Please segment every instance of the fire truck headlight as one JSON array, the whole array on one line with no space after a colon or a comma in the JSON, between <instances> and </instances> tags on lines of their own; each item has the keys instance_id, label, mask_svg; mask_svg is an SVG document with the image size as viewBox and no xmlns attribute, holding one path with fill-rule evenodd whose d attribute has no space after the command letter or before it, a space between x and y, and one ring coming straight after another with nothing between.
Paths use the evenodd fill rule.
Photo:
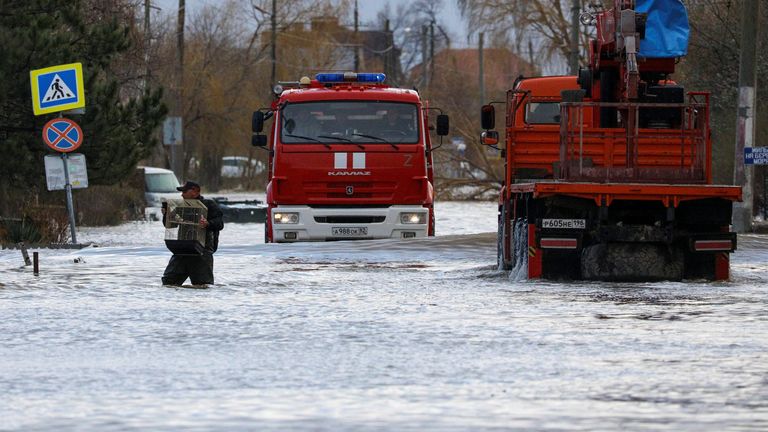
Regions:
<instances>
[{"instance_id":1,"label":"fire truck headlight","mask_svg":"<svg viewBox=\"0 0 768 432\"><path fill-rule=\"evenodd\" d=\"M425 224L427 215L423 212L417 213L412 213L400 213L400 222L403 224Z\"/></svg>"},{"instance_id":2,"label":"fire truck headlight","mask_svg":"<svg viewBox=\"0 0 768 432\"><path fill-rule=\"evenodd\" d=\"M299 213L292 213L280 212L278 213L274 213L273 218L273 222L276 224L297 224L299 221Z\"/></svg>"}]
</instances>

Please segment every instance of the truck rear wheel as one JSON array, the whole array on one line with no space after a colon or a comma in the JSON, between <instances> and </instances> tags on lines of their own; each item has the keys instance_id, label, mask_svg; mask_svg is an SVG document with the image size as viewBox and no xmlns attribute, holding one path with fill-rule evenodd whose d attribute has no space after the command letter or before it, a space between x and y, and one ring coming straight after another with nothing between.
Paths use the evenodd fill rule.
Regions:
<instances>
[{"instance_id":1,"label":"truck rear wheel","mask_svg":"<svg viewBox=\"0 0 768 432\"><path fill-rule=\"evenodd\" d=\"M523 275L527 280L528 274L528 260L529 256L528 249L528 220L525 218L518 218L513 220L512 255L513 267L516 275Z\"/></svg>"},{"instance_id":2,"label":"truck rear wheel","mask_svg":"<svg viewBox=\"0 0 768 432\"><path fill-rule=\"evenodd\" d=\"M505 246L509 248L508 236L505 229L505 221L508 216L506 212L507 205L502 206L500 206L498 218L497 241L497 266L499 270L509 270L512 268L512 264L505 260L505 256L512 256L509 250L505 255Z\"/></svg>"},{"instance_id":3,"label":"truck rear wheel","mask_svg":"<svg viewBox=\"0 0 768 432\"><path fill-rule=\"evenodd\" d=\"M590 280L619 281L650 281L671 280L678 281L683 279L683 253L679 249L662 244L648 243L608 243L594 245L584 248L581 257L581 274L583 279Z\"/></svg>"}]
</instances>

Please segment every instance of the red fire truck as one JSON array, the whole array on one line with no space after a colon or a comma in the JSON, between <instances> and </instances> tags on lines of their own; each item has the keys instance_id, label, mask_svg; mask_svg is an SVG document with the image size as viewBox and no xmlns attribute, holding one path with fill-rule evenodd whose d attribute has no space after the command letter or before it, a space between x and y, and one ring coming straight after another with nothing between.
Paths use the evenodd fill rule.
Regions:
<instances>
[{"instance_id":1,"label":"red fire truck","mask_svg":"<svg viewBox=\"0 0 768 432\"><path fill-rule=\"evenodd\" d=\"M313 80L306 77L297 82L281 83L275 87L275 98L270 109L260 110L253 114L253 145L269 149L269 175L266 191L268 209L265 233L265 242L281 242L424 237L434 235L432 145L430 139L429 109L416 91L389 87L382 73L320 73ZM435 133L442 137L448 133L448 116L441 114L436 117ZM268 118L274 118L268 137L260 133Z\"/></svg>"},{"instance_id":2,"label":"red fire truck","mask_svg":"<svg viewBox=\"0 0 768 432\"><path fill-rule=\"evenodd\" d=\"M505 177L499 200L498 263L502 269L514 269L524 277L608 280L675 280L694 278L720 280L729 278L729 253L736 249L736 235L729 230L733 202L742 199L740 187L712 185L712 158L709 93L687 92L670 79L678 59L686 53L689 28L685 8L679 0L615 0L614 8L590 16L597 35L590 45L590 66L581 70L578 76L560 76L518 79L506 99ZM482 108L483 143L495 146L499 137L494 128L495 111L492 104Z\"/></svg>"}]
</instances>

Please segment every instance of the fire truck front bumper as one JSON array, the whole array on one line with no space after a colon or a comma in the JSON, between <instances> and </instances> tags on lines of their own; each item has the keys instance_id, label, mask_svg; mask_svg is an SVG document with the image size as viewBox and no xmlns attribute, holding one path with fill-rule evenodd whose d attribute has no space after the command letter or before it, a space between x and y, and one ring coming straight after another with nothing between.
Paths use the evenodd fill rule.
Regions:
<instances>
[{"instance_id":1,"label":"fire truck front bumper","mask_svg":"<svg viewBox=\"0 0 768 432\"><path fill-rule=\"evenodd\" d=\"M272 209L270 215L272 223L272 239L276 242L353 240L362 239L409 238L426 237L428 233L429 213L427 208L417 205L394 205L389 207L369 208L337 208L327 207L321 208L305 206L278 206Z\"/></svg>"}]
</instances>

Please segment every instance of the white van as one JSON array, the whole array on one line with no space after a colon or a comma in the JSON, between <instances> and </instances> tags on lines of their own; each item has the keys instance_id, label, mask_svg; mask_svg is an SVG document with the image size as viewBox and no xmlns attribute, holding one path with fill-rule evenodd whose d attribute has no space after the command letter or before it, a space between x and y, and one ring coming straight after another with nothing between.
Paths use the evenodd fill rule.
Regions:
<instances>
[{"instance_id":1,"label":"white van","mask_svg":"<svg viewBox=\"0 0 768 432\"><path fill-rule=\"evenodd\" d=\"M150 220L159 220L161 214L160 209L163 201L170 199L180 199L180 193L176 188L180 186L179 182L173 171L167 169L154 167L138 167L137 169L143 171L143 179L146 205L145 210L145 217Z\"/></svg>"},{"instance_id":2,"label":"white van","mask_svg":"<svg viewBox=\"0 0 768 432\"><path fill-rule=\"evenodd\" d=\"M237 178L261 174L266 169L265 164L261 161L241 156L222 156L221 176L227 178Z\"/></svg>"}]
</instances>

